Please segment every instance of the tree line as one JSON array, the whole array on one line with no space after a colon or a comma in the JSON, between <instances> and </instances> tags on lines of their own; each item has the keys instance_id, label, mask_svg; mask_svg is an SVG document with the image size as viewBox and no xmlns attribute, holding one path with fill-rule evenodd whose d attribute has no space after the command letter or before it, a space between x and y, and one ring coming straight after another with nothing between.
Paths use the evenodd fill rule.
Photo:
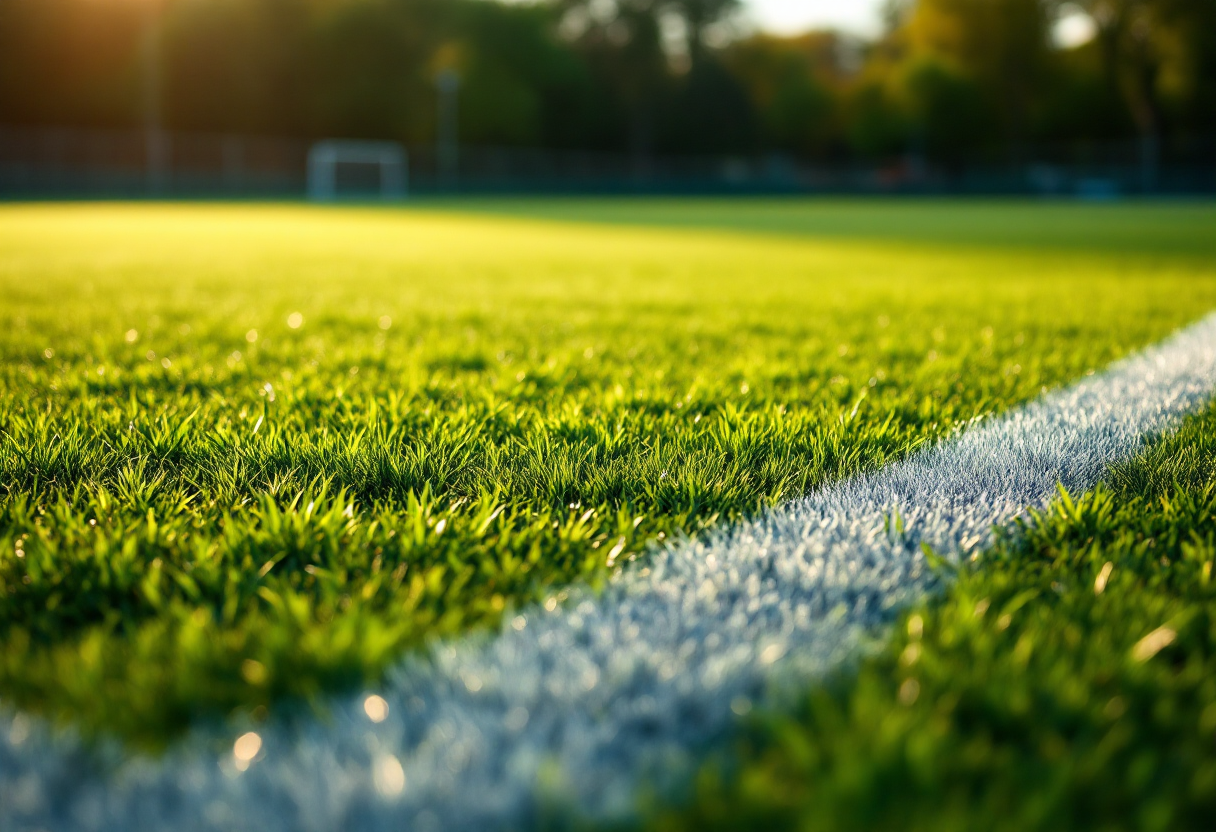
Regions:
<instances>
[{"instance_id":1,"label":"tree line","mask_svg":"<svg viewBox=\"0 0 1216 832\"><path fill-rule=\"evenodd\" d=\"M869 41L829 31L784 38L740 29L738 0L562 0L510 4L481 0L0 0L0 124L124 127L143 124L151 110L168 130L389 138L416 144L435 140L437 74L458 72L460 141L473 144L600 150L646 154L776 152L817 160L884 159L913 153L942 162L980 157L1009 159L1042 142L1101 142L1136 137L1149 150L1170 139L1216 133L1216 0L891 0L883 34ZM1062 46L1052 38L1059 16L1085 13L1095 36L1080 45Z\"/></svg>"}]
</instances>

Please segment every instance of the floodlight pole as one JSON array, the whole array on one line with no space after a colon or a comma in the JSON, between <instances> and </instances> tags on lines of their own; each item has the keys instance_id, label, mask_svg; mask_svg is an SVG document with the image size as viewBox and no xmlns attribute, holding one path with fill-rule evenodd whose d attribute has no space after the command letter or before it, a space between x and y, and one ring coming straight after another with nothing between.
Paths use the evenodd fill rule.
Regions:
<instances>
[{"instance_id":1,"label":"floodlight pole","mask_svg":"<svg viewBox=\"0 0 1216 832\"><path fill-rule=\"evenodd\" d=\"M162 122L162 31L161 16L162 6L159 0L151 0L145 4L146 14L142 60L142 95L145 147L145 188L150 195L162 192L166 183L168 168L168 140L164 132Z\"/></svg>"},{"instance_id":2,"label":"floodlight pole","mask_svg":"<svg viewBox=\"0 0 1216 832\"><path fill-rule=\"evenodd\" d=\"M453 69L440 70L436 77L436 85L438 93L437 144L436 148L440 188L446 190L454 190L458 182L458 94L460 83L459 74Z\"/></svg>"}]
</instances>

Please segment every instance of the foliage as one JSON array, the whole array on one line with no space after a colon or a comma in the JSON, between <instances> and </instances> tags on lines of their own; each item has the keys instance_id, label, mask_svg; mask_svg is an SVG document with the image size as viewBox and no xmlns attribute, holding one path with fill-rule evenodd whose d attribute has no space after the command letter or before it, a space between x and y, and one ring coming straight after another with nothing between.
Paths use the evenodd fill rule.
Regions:
<instances>
[{"instance_id":1,"label":"foliage","mask_svg":"<svg viewBox=\"0 0 1216 832\"><path fill-rule=\"evenodd\" d=\"M849 216L882 241L599 226L493 216L379 210L209 206L8 206L0 223L0 553L0 694L22 707L156 744L197 716L245 707L257 715L276 700L369 682L401 652L436 637L494 625L505 610L558 595L571 581L599 582L658 539L737 519L830 480L881 464L984 413L1000 410L1157 338L1216 301L1209 256L1175 255L1160 229L1207 228L1206 209L1070 207L1037 223L1015 205L971 205L965 213L1033 242L1054 228L1130 228L1118 257L1081 249L1044 254L1007 245L964 248L897 241L910 228L955 225L951 206L757 202L730 206L741 228L814 232L814 216ZM516 203L515 211L610 217L616 203ZM668 220L711 225L724 203L664 203Z\"/></svg>"},{"instance_id":2,"label":"foliage","mask_svg":"<svg viewBox=\"0 0 1216 832\"><path fill-rule=\"evenodd\" d=\"M1102 61L1104 76L1111 90L1123 97L1129 114L1143 135L1159 138L1166 126L1167 110L1181 99L1211 100L1211 49L1216 42L1216 8L1204 0L1084 0L1083 4L1097 24L1097 44ZM1210 113L1195 112L1202 126L1210 128L1213 123Z\"/></svg>"},{"instance_id":3,"label":"foliage","mask_svg":"<svg viewBox=\"0 0 1216 832\"><path fill-rule=\"evenodd\" d=\"M727 52L725 58L731 70L747 87L758 113L762 140L766 145L804 153L822 152L828 149L836 116L831 87L821 79L825 74L832 75L836 62L837 38L827 34L810 34L795 39L758 35L738 43Z\"/></svg>"},{"instance_id":4,"label":"foliage","mask_svg":"<svg viewBox=\"0 0 1216 832\"><path fill-rule=\"evenodd\" d=\"M558 0L525 4L474 0L152 0L145 3L98 3L93 0L0 0L0 104L9 123L130 126L143 121L149 37L160 32L161 108L168 127L180 130L386 137L422 144L436 138L436 72L443 66L461 71L460 139L468 143L659 153L790 153L823 160L884 160L907 154L945 163L1016 158L1033 142L1108 143L1140 133L1154 149L1212 131L1216 88L1216 15L1209 0L1092 0L1085 2L1099 33L1093 42L1064 50L1052 43L1052 27L1066 5L1054 0L924 0L895 4L888 30L869 42L830 31L785 38L751 33L738 26L736 0Z\"/></svg>"}]
</instances>

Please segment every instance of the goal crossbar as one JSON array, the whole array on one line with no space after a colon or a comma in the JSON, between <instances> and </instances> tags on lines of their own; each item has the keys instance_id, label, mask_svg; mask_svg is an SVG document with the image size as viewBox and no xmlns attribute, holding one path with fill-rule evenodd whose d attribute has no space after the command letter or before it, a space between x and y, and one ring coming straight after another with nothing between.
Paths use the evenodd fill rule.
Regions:
<instances>
[{"instance_id":1,"label":"goal crossbar","mask_svg":"<svg viewBox=\"0 0 1216 832\"><path fill-rule=\"evenodd\" d=\"M408 155L400 144L393 142L338 140L326 140L315 143L309 150L307 180L308 192L311 199L321 201L335 200L338 196L337 167L341 164L353 164L374 165L378 167L380 198L387 200L403 198L406 194L408 182Z\"/></svg>"}]
</instances>

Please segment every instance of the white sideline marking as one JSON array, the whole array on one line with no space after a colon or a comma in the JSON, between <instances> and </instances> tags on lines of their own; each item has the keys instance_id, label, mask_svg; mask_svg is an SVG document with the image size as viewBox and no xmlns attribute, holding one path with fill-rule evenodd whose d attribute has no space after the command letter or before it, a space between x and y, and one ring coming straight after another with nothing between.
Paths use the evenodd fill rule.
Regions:
<instances>
[{"instance_id":1,"label":"white sideline marking","mask_svg":"<svg viewBox=\"0 0 1216 832\"><path fill-rule=\"evenodd\" d=\"M437 647L430 662L410 658L389 676L379 699L340 701L330 721L274 722L233 752L233 729L200 730L160 759L127 761L106 775L86 764L79 744L23 717L0 718L0 828L92 829L425 830L531 828L565 808L600 819L629 815L640 788L660 788L685 776L700 750L731 728L732 714L773 693L775 679L802 685L831 670L889 625L900 609L940 587L920 551L924 543L954 559L991 541L993 527L1008 524L1029 506L1046 506L1060 483L1075 493L1092 487L1112 462L1133 456L1147 437L1169 429L1207 402L1216 384L1216 316L1211 316L1162 343L1080 383L943 441L904 460L768 512L762 519L656 552L647 567L629 570L598 597L582 595L552 613L537 609L505 624L499 636ZM893 513L903 519L903 534L887 531Z\"/></svg>"}]
</instances>

